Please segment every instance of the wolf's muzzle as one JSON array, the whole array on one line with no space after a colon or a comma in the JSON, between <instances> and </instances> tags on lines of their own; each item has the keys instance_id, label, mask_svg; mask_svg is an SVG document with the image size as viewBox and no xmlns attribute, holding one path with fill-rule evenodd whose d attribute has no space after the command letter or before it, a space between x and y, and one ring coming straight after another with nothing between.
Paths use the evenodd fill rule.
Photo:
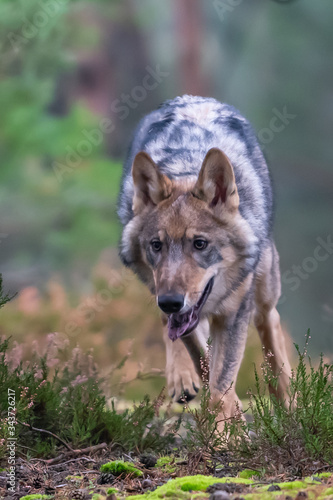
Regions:
<instances>
[{"instance_id":1,"label":"wolf's muzzle","mask_svg":"<svg viewBox=\"0 0 333 500\"><path fill-rule=\"evenodd\" d=\"M183 308L184 304L184 296L180 294L165 294L158 297L158 305L162 311L166 313L167 314L177 313Z\"/></svg>"}]
</instances>

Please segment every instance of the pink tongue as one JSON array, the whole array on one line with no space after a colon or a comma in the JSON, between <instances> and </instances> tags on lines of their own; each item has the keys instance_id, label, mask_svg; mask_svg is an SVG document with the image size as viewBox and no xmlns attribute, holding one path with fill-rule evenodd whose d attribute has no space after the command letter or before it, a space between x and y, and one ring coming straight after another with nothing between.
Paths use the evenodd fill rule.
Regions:
<instances>
[{"instance_id":1,"label":"pink tongue","mask_svg":"<svg viewBox=\"0 0 333 500\"><path fill-rule=\"evenodd\" d=\"M171 314L168 318L168 332L169 338L173 341L177 340L180 337L186 333L192 331L193 327L195 327L197 322L197 313L196 315L193 306L188 312L182 315L176 314Z\"/></svg>"}]
</instances>

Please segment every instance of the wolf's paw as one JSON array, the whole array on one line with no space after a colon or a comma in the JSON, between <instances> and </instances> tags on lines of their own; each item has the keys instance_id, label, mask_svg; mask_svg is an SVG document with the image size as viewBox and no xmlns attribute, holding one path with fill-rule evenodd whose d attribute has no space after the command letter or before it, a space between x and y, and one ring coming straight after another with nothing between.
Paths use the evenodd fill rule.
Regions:
<instances>
[{"instance_id":1,"label":"wolf's paw","mask_svg":"<svg viewBox=\"0 0 333 500\"><path fill-rule=\"evenodd\" d=\"M199 390L200 384L200 380L195 370L195 368L183 366L184 367L178 367L173 366L172 369L168 369L167 372L168 390L170 397L172 397L175 402L182 404L186 402L190 401L195 398Z\"/></svg>"}]
</instances>

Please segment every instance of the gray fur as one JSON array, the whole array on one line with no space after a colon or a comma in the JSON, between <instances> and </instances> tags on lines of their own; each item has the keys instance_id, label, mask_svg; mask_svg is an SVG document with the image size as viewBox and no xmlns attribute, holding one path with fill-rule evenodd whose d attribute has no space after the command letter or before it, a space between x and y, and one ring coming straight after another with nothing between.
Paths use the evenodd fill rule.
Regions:
<instances>
[{"instance_id":1,"label":"gray fur","mask_svg":"<svg viewBox=\"0 0 333 500\"><path fill-rule=\"evenodd\" d=\"M160 108L143 118L136 129L125 164L118 206L118 214L123 225L127 224L132 218L133 183L131 173L132 164L135 156L139 151L146 151L158 165L161 171L171 179L183 176L198 175L204 158L208 150L213 147L219 147L229 158L234 170L240 201L240 213L249 223L260 245L271 235L272 217L272 191L270 177L266 163L250 123L232 106L218 102L214 99L186 95L163 103ZM185 118L187 110L193 114L193 107L197 108L199 114L207 103L213 107L208 120L203 119L200 124Z\"/></svg>"}]
</instances>

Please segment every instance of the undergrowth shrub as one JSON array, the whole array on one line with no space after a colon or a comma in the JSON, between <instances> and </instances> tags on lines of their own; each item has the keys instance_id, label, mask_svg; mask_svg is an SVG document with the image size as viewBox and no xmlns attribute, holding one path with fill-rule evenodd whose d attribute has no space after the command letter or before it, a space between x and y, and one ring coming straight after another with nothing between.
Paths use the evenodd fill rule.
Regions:
<instances>
[{"instance_id":1,"label":"undergrowth shrub","mask_svg":"<svg viewBox=\"0 0 333 500\"><path fill-rule=\"evenodd\" d=\"M187 434L184 441L189 453L196 452L196 456L207 457L212 461L217 458L228 469L235 459L237 463L272 473L286 472L300 476L333 467L333 364L325 363L321 355L317 368L313 364L311 358L307 356L307 347L310 336L308 332L304 351L295 345L298 356L298 363L290 379L287 402L279 401L275 395L269 392L270 387L276 388L278 377L272 371L268 355L262 365L262 375L255 368L255 391L249 391L249 404L247 421L241 418L239 412L234 418L224 421L223 430L219 429L217 424L220 414L221 406L211 404L208 383L204 384L199 408L188 409L191 419L187 424Z\"/></svg>"},{"instance_id":2,"label":"undergrowth shrub","mask_svg":"<svg viewBox=\"0 0 333 500\"><path fill-rule=\"evenodd\" d=\"M16 400L17 438L20 445L32 448L38 457L57 453L58 441L53 437L32 429L31 427L50 431L74 448L97 444L105 441L128 451L135 449L141 451L146 449L165 450L173 440L173 434L160 432L164 424L158 415L162 396L151 402L148 395L141 404L119 414L114 405L108 407L103 388L104 381L99 376L91 354L84 354L78 347L69 351L67 347L57 343L59 337L55 334L50 334L45 352L41 355L35 345L33 357L28 361L22 361L22 346L14 345L10 350L8 338L0 341L0 430L2 439L6 438L8 399L8 389L14 391ZM59 358L63 358L66 351L69 358L67 362L58 363Z\"/></svg>"},{"instance_id":3,"label":"undergrowth shrub","mask_svg":"<svg viewBox=\"0 0 333 500\"><path fill-rule=\"evenodd\" d=\"M193 453L198 452L211 454L215 453L217 449L221 448L223 442L225 441L222 434L218 430L218 416L221 409L221 404L216 404L212 407L210 392L208 386L204 385L202 389L199 408L187 406L186 405L185 410L188 414L190 418L186 421L185 426L187 432L183 439L184 445L188 452Z\"/></svg>"},{"instance_id":4,"label":"undergrowth shrub","mask_svg":"<svg viewBox=\"0 0 333 500\"><path fill-rule=\"evenodd\" d=\"M253 423L248 427L255 432L256 436L253 443L253 447L258 449L266 456L300 470L309 463L313 462L333 464L333 365L324 362L322 354L317 369L313 366L311 358L307 356L307 347L310 336L308 331L305 347L303 351L295 344L298 355L298 365L292 373L288 390L289 400L285 405L272 394L268 395L268 387L277 383L267 360L263 365L263 380L261 381L257 372L255 373L256 381L256 391L251 393L251 407L253 415Z\"/></svg>"}]
</instances>

